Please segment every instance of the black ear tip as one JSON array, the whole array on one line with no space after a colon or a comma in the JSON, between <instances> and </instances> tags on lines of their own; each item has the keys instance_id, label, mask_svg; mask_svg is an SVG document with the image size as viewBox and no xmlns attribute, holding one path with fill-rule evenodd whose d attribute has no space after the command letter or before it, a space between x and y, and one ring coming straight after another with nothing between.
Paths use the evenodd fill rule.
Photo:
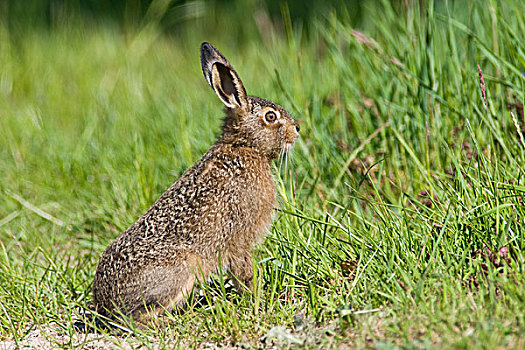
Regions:
<instances>
[{"instance_id":1,"label":"black ear tip","mask_svg":"<svg viewBox=\"0 0 525 350\"><path fill-rule=\"evenodd\" d=\"M213 46L207 42L203 42L201 45L201 53L206 55L209 56L212 54L213 50Z\"/></svg>"}]
</instances>

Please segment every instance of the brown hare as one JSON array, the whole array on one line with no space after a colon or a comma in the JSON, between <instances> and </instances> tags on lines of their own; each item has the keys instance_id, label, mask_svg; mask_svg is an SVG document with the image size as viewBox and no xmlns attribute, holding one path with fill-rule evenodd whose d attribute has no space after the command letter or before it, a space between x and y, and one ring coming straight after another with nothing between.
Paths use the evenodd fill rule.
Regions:
<instances>
[{"instance_id":1,"label":"brown hare","mask_svg":"<svg viewBox=\"0 0 525 350\"><path fill-rule=\"evenodd\" d=\"M137 322L146 322L155 314L181 306L197 281L208 279L211 273L221 268L227 269L232 276L236 289L242 292L244 288L252 289L252 272L251 249L270 226L276 199L275 185L271 172L271 161L284 151L290 149L298 137L299 125L282 107L270 101L247 95L239 76L225 57L209 43L202 43L201 48L201 65L206 80L226 107L222 133L217 142L164 193L139 220L121 234L103 253L96 271L93 287L94 306L97 312L111 318L120 314L129 315Z\"/></svg>"}]
</instances>

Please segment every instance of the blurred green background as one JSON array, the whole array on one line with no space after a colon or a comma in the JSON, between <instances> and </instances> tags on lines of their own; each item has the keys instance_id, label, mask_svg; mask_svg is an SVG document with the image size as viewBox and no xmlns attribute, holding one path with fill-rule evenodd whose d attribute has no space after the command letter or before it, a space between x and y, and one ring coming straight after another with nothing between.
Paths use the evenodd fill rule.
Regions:
<instances>
[{"instance_id":1,"label":"blurred green background","mask_svg":"<svg viewBox=\"0 0 525 350\"><path fill-rule=\"evenodd\" d=\"M264 11L274 18L280 19L284 7L288 11L292 20L296 23L308 24L312 18L335 9L347 11L356 21L360 21L360 16L363 6L373 6L375 0L367 2L355 0L346 1L340 0L283 1L275 0L231 0L191 0L187 1L173 0L156 0L150 1L142 0L117 0L113 1L105 0L42 0L40 1L6 1L3 5L11 27L40 28L49 28L76 19L81 18L98 22L112 22L122 26L134 27L141 24L148 16L155 15L167 31L175 29L186 21L200 17L205 17L217 12L217 9L234 10L240 8Z\"/></svg>"}]
</instances>

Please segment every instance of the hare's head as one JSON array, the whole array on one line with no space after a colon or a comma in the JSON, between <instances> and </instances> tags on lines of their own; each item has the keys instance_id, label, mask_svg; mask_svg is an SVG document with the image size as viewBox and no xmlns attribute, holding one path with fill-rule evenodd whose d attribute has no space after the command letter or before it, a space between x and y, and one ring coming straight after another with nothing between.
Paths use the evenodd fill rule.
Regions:
<instances>
[{"instance_id":1,"label":"hare's head","mask_svg":"<svg viewBox=\"0 0 525 350\"><path fill-rule=\"evenodd\" d=\"M208 43L202 43L201 48L201 64L204 75L207 81L226 107L226 116L224 120L223 131L221 142L240 146L250 147L270 158L276 158L280 152L290 149L298 137L299 125L284 108L270 101L247 95L241 79L229 62L217 49Z\"/></svg>"}]
</instances>

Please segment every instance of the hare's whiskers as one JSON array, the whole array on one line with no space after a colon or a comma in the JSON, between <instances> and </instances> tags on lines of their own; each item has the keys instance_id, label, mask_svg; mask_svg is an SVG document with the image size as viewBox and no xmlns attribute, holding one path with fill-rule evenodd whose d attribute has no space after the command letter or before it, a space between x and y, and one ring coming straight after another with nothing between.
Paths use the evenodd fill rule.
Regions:
<instances>
[{"instance_id":1,"label":"hare's whiskers","mask_svg":"<svg viewBox=\"0 0 525 350\"><path fill-rule=\"evenodd\" d=\"M289 157L288 157L291 169L293 167L294 159L293 153L293 149L290 149L288 153Z\"/></svg>"},{"instance_id":2,"label":"hare's whiskers","mask_svg":"<svg viewBox=\"0 0 525 350\"><path fill-rule=\"evenodd\" d=\"M283 160L285 152L285 145L283 145L280 150L278 158L279 158L279 172L281 172Z\"/></svg>"},{"instance_id":3,"label":"hare's whiskers","mask_svg":"<svg viewBox=\"0 0 525 350\"><path fill-rule=\"evenodd\" d=\"M284 155L285 159L285 173L287 172L288 168L288 158L289 150L288 147L285 151Z\"/></svg>"}]
</instances>

